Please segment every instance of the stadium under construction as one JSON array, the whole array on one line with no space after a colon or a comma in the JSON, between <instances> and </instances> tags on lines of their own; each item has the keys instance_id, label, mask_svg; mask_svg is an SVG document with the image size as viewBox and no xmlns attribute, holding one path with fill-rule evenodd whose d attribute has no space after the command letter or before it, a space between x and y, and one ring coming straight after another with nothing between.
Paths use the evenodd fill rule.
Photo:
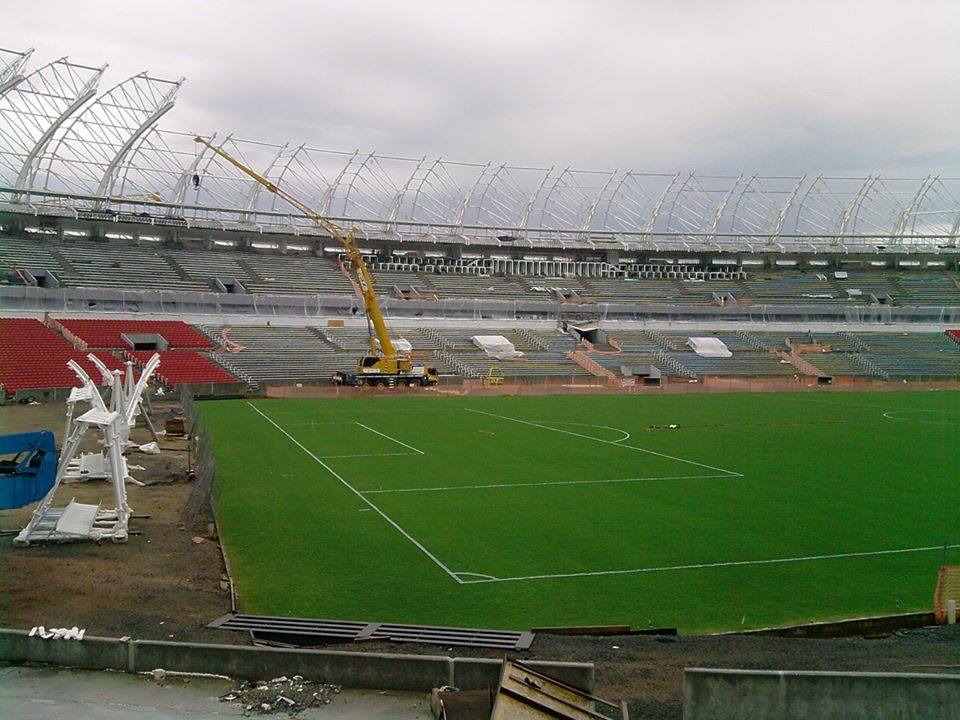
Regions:
<instances>
[{"instance_id":1,"label":"stadium under construction","mask_svg":"<svg viewBox=\"0 0 960 720\"><path fill-rule=\"evenodd\" d=\"M38 60L34 50L0 50L0 418L0 457L0 529L18 541L2 551L16 593L29 592L43 562L88 562L55 592L67 598L102 552L115 559L134 552L145 574L108 582L154 624L162 601L177 610L170 631L218 643L231 629L254 641L290 647L348 644L351 651L394 650L403 643L541 660L583 660L653 634L661 645L711 633L865 636L956 622L960 531L948 498L956 491L960 388L960 178L734 174L589 169L320 149L307 138L244 139L229 131L176 129L175 102L186 81L141 73L109 86L106 64ZM96 632L130 636L94 601L72 608ZM465 690L494 687L483 664L460 671ZM836 647L828 643L808 656L806 669L827 669ZM214 588L203 603L175 594L194 582ZM739 640L717 635L703 657L721 657ZM759 650L743 664L775 667L775 651ZM593 691L573 666L549 670ZM44 645L33 636L16 642L23 659ZM49 625L65 607L36 600ZM167 575L173 587L149 599L154 578ZM68 556L83 540L116 542ZM456 659L433 686L454 685ZM184 669L216 673L210 662L196 660ZM161 564L182 553L196 566ZM125 644L129 669L142 668Z\"/></svg>"}]
</instances>

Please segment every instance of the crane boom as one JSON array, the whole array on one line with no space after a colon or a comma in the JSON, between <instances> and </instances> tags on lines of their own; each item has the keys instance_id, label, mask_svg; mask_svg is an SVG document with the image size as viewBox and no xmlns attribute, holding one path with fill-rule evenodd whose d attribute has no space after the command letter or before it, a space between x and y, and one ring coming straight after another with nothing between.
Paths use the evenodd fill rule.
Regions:
<instances>
[{"instance_id":1,"label":"crane boom","mask_svg":"<svg viewBox=\"0 0 960 720\"><path fill-rule=\"evenodd\" d=\"M203 145L315 222L344 246L356 282L361 291L366 316L376 335L376 339L379 343L379 350L371 333L370 342L371 355L380 355L387 366L392 366L391 372L396 372L398 368L409 370L410 364L409 359L398 356L378 303L371 274L363 259L356 241L356 228L346 233L328 219L314 210L308 205L235 158L220 147L215 146L203 138L196 136L194 141Z\"/></svg>"}]
</instances>

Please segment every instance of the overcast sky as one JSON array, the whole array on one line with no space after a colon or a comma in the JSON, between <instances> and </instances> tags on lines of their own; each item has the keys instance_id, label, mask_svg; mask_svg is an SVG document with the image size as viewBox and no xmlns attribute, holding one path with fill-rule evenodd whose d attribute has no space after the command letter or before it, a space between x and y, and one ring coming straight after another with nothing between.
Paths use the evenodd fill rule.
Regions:
<instances>
[{"instance_id":1,"label":"overcast sky","mask_svg":"<svg viewBox=\"0 0 960 720\"><path fill-rule=\"evenodd\" d=\"M790 174L822 172L916 177L934 173L960 177L960 1L754 1L686 0L582 1L302 2L234 0L230 2L112 2L0 0L0 48L36 48L32 66L63 55L87 64L111 63L102 88L144 69L163 77L187 77L175 108L162 123L174 130L234 132L241 137L341 150L362 149L401 155L581 168Z\"/></svg>"}]
</instances>

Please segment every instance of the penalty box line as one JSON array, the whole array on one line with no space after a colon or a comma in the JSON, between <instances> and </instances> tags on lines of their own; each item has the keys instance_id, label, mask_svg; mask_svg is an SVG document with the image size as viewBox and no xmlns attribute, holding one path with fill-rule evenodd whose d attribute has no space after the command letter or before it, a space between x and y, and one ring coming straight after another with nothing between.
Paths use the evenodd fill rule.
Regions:
<instances>
[{"instance_id":1,"label":"penalty box line","mask_svg":"<svg viewBox=\"0 0 960 720\"><path fill-rule=\"evenodd\" d=\"M268 416L247 400L247 405L279 431L355 495L372 510L374 511L403 536L422 552L458 584L464 584L463 580L409 533L332 468Z\"/></svg>"},{"instance_id":2,"label":"penalty box line","mask_svg":"<svg viewBox=\"0 0 960 720\"><path fill-rule=\"evenodd\" d=\"M424 451L418 449L380 431L374 429L358 421L346 420L342 421L320 422L286 423L290 427L316 427L336 425L355 425L400 445L413 452L356 453L352 454L340 454L319 456L324 459L361 458L399 456L426 455Z\"/></svg>"},{"instance_id":3,"label":"penalty box line","mask_svg":"<svg viewBox=\"0 0 960 720\"><path fill-rule=\"evenodd\" d=\"M640 447L622 444L622 441L611 441L582 434L512 417L469 408L464 408L468 412L485 415L526 425L573 436L617 447L629 449L716 471L732 477L744 477L741 473L674 456Z\"/></svg>"},{"instance_id":4,"label":"penalty box line","mask_svg":"<svg viewBox=\"0 0 960 720\"><path fill-rule=\"evenodd\" d=\"M726 474L709 474L711 475L647 477L611 479L578 480L488 484L453 486L401 488L370 490L361 491L366 494L405 493L418 492L434 492L479 489L515 488L528 487L557 486L589 484L604 484L627 483L650 481L711 479L734 477Z\"/></svg>"},{"instance_id":5,"label":"penalty box line","mask_svg":"<svg viewBox=\"0 0 960 720\"><path fill-rule=\"evenodd\" d=\"M463 575L481 576L481 579L460 581L464 584L470 584L588 577L656 573L689 570L709 569L744 566L782 564L812 561L926 552L960 548L960 544L941 545L869 551L862 551L794 557L707 563L597 571L591 571L506 577L484 576L480 573L459 573Z\"/></svg>"}]
</instances>

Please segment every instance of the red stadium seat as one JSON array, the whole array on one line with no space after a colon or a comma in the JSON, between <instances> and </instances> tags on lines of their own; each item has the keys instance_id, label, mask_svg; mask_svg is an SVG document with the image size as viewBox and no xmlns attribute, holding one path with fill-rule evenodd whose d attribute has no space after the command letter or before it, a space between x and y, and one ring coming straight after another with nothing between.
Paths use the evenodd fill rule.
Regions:
<instances>
[{"instance_id":1,"label":"red stadium seat","mask_svg":"<svg viewBox=\"0 0 960 720\"><path fill-rule=\"evenodd\" d=\"M68 360L75 360L98 384L101 378L98 370L86 357L86 353L78 351L62 337L39 321L30 319L0 318L0 387L7 393L12 394L21 389L36 389L70 387L78 387L81 383L67 366ZM124 363L110 353L98 351L97 356L111 369L123 369Z\"/></svg>"},{"instance_id":2,"label":"red stadium seat","mask_svg":"<svg viewBox=\"0 0 960 720\"><path fill-rule=\"evenodd\" d=\"M77 339L80 346L89 348L130 349L129 345L122 338L122 334L154 334L162 336L172 348L214 348L213 343L195 328L181 321L135 320L57 319L53 321L63 328L66 334Z\"/></svg>"},{"instance_id":3,"label":"red stadium seat","mask_svg":"<svg viewBox=\"0 0 960 720\"><path fill-rule=\"evenodd\" d=\"M168 387L174 387L180 384L201 383L230 383L239 381L235 377L210 360L199 353L192 350L170 350L159 352L160 358L160 365L155 376ZM143 366L153 355L155 351L127 351L124 355L135 362L139 366Z\"/></svg>"}]
</instances>

